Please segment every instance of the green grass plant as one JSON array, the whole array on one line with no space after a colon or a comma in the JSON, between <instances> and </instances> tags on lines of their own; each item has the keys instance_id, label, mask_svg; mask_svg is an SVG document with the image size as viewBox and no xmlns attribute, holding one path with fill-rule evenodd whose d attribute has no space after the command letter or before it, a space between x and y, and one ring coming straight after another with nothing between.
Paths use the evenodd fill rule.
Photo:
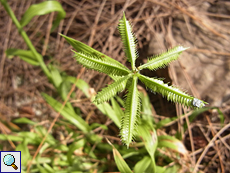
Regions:
<instances>
[{"instance_id":1,"label":"green grass plant","mask_svg":"<svg viewBox=\"0 0 230 173\"><path fill-rule=\"evenodd\" d=\"M127 61L131 63L131 69L129 69L125 66L104 54L80 42L66 36L62 35L73 47L77 52L74 51L75 55L74 56L78 63L82 64L84 67L105 73L115 80L114 82L97 94L95 100L94 98L94 103L99 104L109 100L113 97L118 93L126 89L128 91L126 95L125 106L125 111L122 117L121 122L121 126L120 135L123 143L128 146L130 144L137 133L138 122L140 115L140 105L141 103L140 94L137 88L138 79L145 84L148 89L155 93L160 93L169 100L173 102L178 103L194 108L201 108L207 103L203 101L193 97L189 95L175 87L169 86L160 79L147 77L141 74L141 70L145 69L154 70L164 67L173 61L177 59L182 52L187 49L181 46L178 46L166 52L156 56L149 58L147 63L142 65L138 67L135 66L135 62L138 57L136 46L136 39L132 31L131 24L126 20L125 13L121 19L118 27L121 37Z\"/></svg>"},{"instance_id":2,"label":"green grass plant","mask_svg":"<svg viewBox=\"0 0 230 173\"><path fill-rule=\"evenodd\" d=\"M141 74L142 69L156 70L167 65L172 61L177 59L179 55L186 49L181 46L172 49L167 52L160 55L151 57L147 63L136 68L135 61L137 59L136 40L131 30L131 25L126 19L124 15L120 22L119 27L127 60L131 63L131 69L129 69L117 61L94 49L80 42L66 36L62 35L73 47L76 51L74 56L79 63L90 69L108 74L115 81L95 96L88 92L90 88L86 82L78 78L76 83L76 78L59 71L57 67L50 63L46 65L41 54L37 52L23 28L27 25L34 16L39 15L44 15L54 11L58 13L52 27L52 32L65 16L65 12L58 1L45 1L41 3L32 5L29 8L24 14L20 22L18 21L6 0L0 0L5 9L16 26L28 47L28 50L13 48L7 49L6 53L9 58L17 56L28 63L32 65L40 67L49 80L54 86L62 101L67 100L67 96L71 89L71 85L74 85L84 93L86 97L92 100L95 105L103 114L111 119L120 131L121 139L125 145L120 145L117 143L106 142L104 136L94 131L98 127L104 130L108 130L108 127L103 124L94 123L90 124L79 114L69 101L65 105L61 110L63 103L52 96L45 93L41 93L46 102L56 111L61 113L64 119L59 119L53 127L53 132L58 131L62 137L67 132L69 141L64 141L56 139L52 133L48 133L47 129L37 122L32 121L26 118L20 118L16 119L11 123L18 124L25 124L30 127L31 131L18 131L18 129L11 128L12 134L0 134L0 141L12 141L16 146L15 150L22 151L22 172L42 172L72 173L118 171L125 173L133 172L138 173L145 172L154 173L169 172L174 173L178 172L183 167L179 163L175 164L171 164L175 159L161 152L172 153L177 157L181 157L183 154L177 144L181 142L174 137L166 135L157 135L157 131L167 123L176 119L168 119L155 123L151 109L151 104L145 91L140 91L136 88L138 79L146 85L152 91L161 94L169 100L194 108L200 108L204 106L205 102L197 99L181 91L177 88L164 84L162 80L154 78L150 78ZM123 90L127 90L126 100L124 101L116 95ZM37 148L41 143L45 138L45 140L34 160L32 158ZM115 162L107 157L113 154ZM163 161L161 165L156 164L159 160ZM105 102L110 100L111 104ZM64 131L60 131L61 126ZM124 106L125 111L121 110ZM135 142L131 142L135 138Z\"/></svg>"}]
</instances>

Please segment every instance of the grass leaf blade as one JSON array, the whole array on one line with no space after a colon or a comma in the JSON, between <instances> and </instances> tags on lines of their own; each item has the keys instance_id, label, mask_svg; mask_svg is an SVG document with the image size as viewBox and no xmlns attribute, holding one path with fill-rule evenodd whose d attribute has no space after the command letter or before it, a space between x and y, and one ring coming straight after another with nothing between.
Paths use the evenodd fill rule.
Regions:
<instances>
[{"instance_id":1,"label":"grass leaf blade","mask_svg":"<svg viewBox=\"0 0 230 173\"><path fill-rule=\"evenodd\" d=\"M114 74L122 76L122 75L126 75L130 73L130 70L125 67L120 66L115 63L111 62L113 61L107 61L109 60L98 57L92 56L91 55L78 52L75 52L75 57L78 63L83 65L85 67L89 69L92 69L106 74L110 75Z\"/></svg>"},{"instance_id":2,"label":"grass leaf blade","mask_svg":"<svg viewBox=\"0 0 230 173\"><path fill-rule=\"evenodd\" d=\"M148 69L153 70L157 70L158 68L162 68L166 66L171 62L178 59L180 54L185 50L188 49L181 46L178 46L174 48L169 50L166 52L157 56L152 56L154 57L149 58L147 63L142 65L139 67L137 68L140 70L148 68Z\"/></svg>"},{"instance_id":3,"label":"grass leaf blade","mask_svg":"<svg viewBox=\"0 0 230 173\"><path fill-rule=\"evenodd\" d=\"M167 97L168 100L188 106L194 108L199 108L203 107L206 103L207 102L202 101L191 96L183 92L177 88L172 86L168 86L168 84L163 83L163 81L158 79L152 78L147 77L140 74L138 74L138 76L142 83L144 83L152 92L156 92L161 94L166 97ZM194 100L198 100L200 103L199 107L196 105L194 105Z\"/></svg>"},{"instance_id":4,"label":"grass leaf blade","mask_svg":"<svg viewBox=\"0 0 230 173\"><path fill-rule=\"evenodd\" d=\"M88 132L90 128L89 127L87 123L78 115L70 109L68 107L64 107L61 111L62 112L60 112L63 117L66 118L66 119L77 127L84 132ZM60 109L62 105L62 104L54 99L48 95L44 93L42 93L42 95L49 105L55 109L56 111L60 111Z\"/></svg>"},{"instance_id":5,"label":"grass leaf blade","mask_svg":"<svg viewBox=\"0 0 230 173\"><path fill-rule=\"evenodd\" d=\"M142 126L138 126L138 135L143 139L145 146L145 147L151 158L152 162L152 164L154 171L156 170L155 155L156 150L158 145L158 139L155 129L149 127L145 124L140 125Z\"/></svg>"},{"instance_id":6,"label":"grass leaf blade","mask_svg":"<svg viewBox=\"0 0 230 173\"><path fill-rule=\"evenodd\" d=\"M127 97L125 103L125 113L121 121L121 128L120 133L122 141L122 142L128 146L132 141L132 140L136 134L136 130L137 120L140 114L140 97L139 92L137 88L137 77L135 76L134 75L131 86L129 87L128 92L126 96Z\"/></svg>"},{"instance_id":7,"label":"grass leaf blade","mask_svg":"<svg viewBox=\"0 0 230 173\"><path fill-rule=\"evenodd\" d=\"M94 101L95 103L99 104L103 102L107 101L114 96L119 92L123 91L125 89L126 85L127 82L130 77L128 74L127 76L125 76L119 79L111 84L107 87L102 89L102 91L98 93Z\"/></svg>"},{"instance_id":8,"label":"grass leaf blade","mask_svg":"<svg viewBox=\"0 0 230 173\"><path fill-rule=\"evenodd\" d=\"M8 58L11 58L11 56L19 56L19 58L32 65L38 66L39 64L39 63L34 55L32 51L28 50L16 49L7 49L6 52L6 56L7 54ZM39 58L42 59L42 55L40 54L38 54Z\"/></svg>"},{"instance_id":9,"label":"grass leaf blade","mask_svg":"<svg viewBox=\"0 0 230 173\"><path fill-rule=\"evenodd\" d=\"M62 5L57 1L45 1L38 4L31 5L24 14L20 22L21 26L23 27L27 25L31 20L34 16L39 15L44 15L53 12L58 12L58 14L53 24L51 31L53 31L59 24L61 20L65 18L66 13L62 7Z\"/></svg>"},{"instance_id":10,"label":"grass leaf blade","mask_svg":"<svg viewBox=\"0 0 230 173\"><path fill-rule=\"evenodd\" d=\"M118 168L121 173L133 173L131 169L130 169L128 165L122 157L118 150L113 146L115 145L112 145L112 144L107 138L107 142L113 147L113 154L116 164Z\"/></svg>"},{"instance_id":11,"label":"grass leaf blade","mask_svg":"<svg viewBox=\"0 0 230 173\"><path fill-rule=\"evenodd\" d=\"M135 70L135 61L137 57L136 42L136 38L135 38L133 33L132 32L132 28L130 22L126 20L125 14L123 14L123 18L121 19L118 27L121 37L123 43L124 49L127 59L131 64L132 70Z\"/></svg>"},{"instance_id":12,"label":"grass leaf blade","mask_svg":"<svg viewBox=\"0 0 230 173\"><path fill-rule=\"evenodd\" d=\"M110 62L117 65L118 66L122 66L120 67L127 69L128 71L128 68L119 62L114 59L113 59L106 55L87 45L79 41L64 35L60 34L63 38L64 37L67 42L78 52L79 52L90 55L95 56L97 56L107 60L107 61L111 61Z\"/></svg>"},{"instance_id":13,"label":"grass leaf blade","mask_svg":"<svg viewBox=\"0 0 230 173\"><path fill-rule=\"evenodd\" d=\"M146 172L147 167L148 168L151 163L151 158L148 156L146 156L138 162L136 164L134 168L134 173L141 173Z\"/></svg>"}]
</instances>

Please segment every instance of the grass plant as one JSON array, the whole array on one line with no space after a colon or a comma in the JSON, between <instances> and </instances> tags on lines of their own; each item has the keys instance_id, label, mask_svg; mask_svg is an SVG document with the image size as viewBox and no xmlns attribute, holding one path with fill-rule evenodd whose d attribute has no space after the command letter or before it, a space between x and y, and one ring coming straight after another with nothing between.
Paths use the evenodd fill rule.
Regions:
<instances>
[{"instance_id":1,"label":"grass plant","mask_svg":"<svg viewBox=\"0 0 230 173\"><path fill-rule=\"evenodd\" d=\"M64 132L68 134L68 141L61 141L55 138L53 134L38 122L31 121L27 118L19 118L13 121L14 124L25 124L30 127L31 131L20 131L12 127L12 134L0 134L0 141L10 141L16 145L15 150L22 152L22 172L55 172L59 173L72 172L70 173L117 171L124 173L134 172L138 173L145 172L153 173L170 172L178 172L184 165L179 162L172 163L177 159L186 155L186 151L182 143L174 137L166 135L157 135L157 131L169 122L173 121L178 118L163 120L157 123L155 122L151 112L151 104L145 91L140 91L136 88L138 79L146 85L152 91L161 94L169 100L194 108L199 108L204 111L205 102L188 95L177 88L170 86L159 79L154 78L150 78L141 74L142 69L156 70L167 65L172 61L177 59L179 55L186 49L181 46L172 49L167 52L160 55L151 57L147 63L136 68L135 61L138 56L136 49L136 40L131 30L131 25L126 19L124 14L120 22L119 27L127 60L131 63L131 70L120 63L98 51L80 42L66 36L62 35L77 51L74 55L78 63L90 69L108 74L115 81L95 96L89 92L89 85L84 81L80 79L76 81L74 77L61 72L52 64L45 64L42 55L38 53L23 28L27 25L34 16L47 14L54 11L59 13L52 26L52 31L65 16L65 12L59 2L55 1L45 1L41 3L32 5L24 14L20 22L18 21L6 0L0 0L5 9L16 26L28 47L28 50L12 48L5 51L8 57L18 56L23 60L32 65L39 66L56 89L64 104L45 93L41 93L43 97L49 105L63 116L63 119L58 120L53 127L52 131L58 131L60 127L64 127ZM68 100L68 93L71 92L70 84L74 85L84 93L86 97L90 98L97 108L105 115L109 117L120 130L121 140L126 145L119 145L115 142L111 142L101 134L95 132L95 129L99 127L104 130L108 130L108 127L103 124L94 123L90 124L80 115ZM123 90L127 90L125 102L115 95ZM113 153L115 162L107 157ZM123 106L119 105L124 105L125 111L122 110ZM155 163L161 160L161 164ZM105 102L110 100L111 104ZM132 142L135 136L135 142Z\"/></svg>"},{"instance_id":2,"label":"grass plant","mask_svg":"<svg viewBox=\"0 0 230 173\"><path fill-rule=\"evenodd\" d=\"M145 84L146 88L150 89L152 92L161 94L169 100L173 102L178 103L194 108L201 108L207 103L203 101L193 97L189 95L175 87L169 86L160 79L147 77L141 74L141 70L145 69L154 70L164 67L173 61L177 59L182 52L187 49L181 46L178 46L165 52L159 55L149 58L147 63L142 65L138 67L135 66L135 62L138 57L138 53L136 47L136 43L137 41L134 34L133 35L132 28L130 22L126 20L125 13L121 19L118 27L123 45L127 61L131 63L131 70L127 68L127 67L104 54L80 42L66 36L62 35L73 47L77 52L74 51L75 55L74 56L78 63L82 64L85 68L92 69L104 73L108 75L115 80L114 82L97 94L95 100L94 98L94 103L99 104L109 100L113 97L118 93L126 89L127 89L125 104L125 111L122 117L121 122L121 126L120 135L123 143L128 146L130 144L137 133L138 127L137 129L138 122L140 115L140 107L141 103L140 94L137 88L138 79Z\"/></svg>"}]
</instances>

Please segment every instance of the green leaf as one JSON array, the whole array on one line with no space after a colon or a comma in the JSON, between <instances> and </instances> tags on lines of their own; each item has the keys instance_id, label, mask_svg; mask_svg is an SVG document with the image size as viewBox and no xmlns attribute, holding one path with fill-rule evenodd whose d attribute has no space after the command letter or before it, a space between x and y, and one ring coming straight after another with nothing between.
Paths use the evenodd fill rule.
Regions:
<instances>
[{"instance_id":1,"label":"green leaf","mask_svg":"<svg viewBox=\"0 0 230 173\"><path fill-rule=\"evenodd\" d=\"M105 59L109 62L114 63L112 64L116 64L116 66L121 66L119 67L124 68L128 70L128 68L119 62L102 53L83 43L67 36L60 34L61 36L65 38L68 43L73 46L74 49L78 52L80 52L88 55L95 56L97 57L105 60Z\"/></svg>"},{"instance_id":2,"label":"green leaf","mask_svg":"<svg viewBox=\"0 0 230 173\"><path fill-rule=\"evenodd\" d=\"M167 167L165 171L163 172L166 173L176 173L180 172L180 167L182 167L177 164L174 165L170 167Z\"/></svg>"},{"instance_id":3,"label":"green leaf","mask_svg":"<svg viewBox=\"0 0 230 173\"><path fill-rule=\"evenodd\" d=\"M149 156L145 156L143 159L136 163L135 167L134 168L134 173L145 173L147 168L148 168L151 163L151 158Z\"/></svg>"},{"instance_id":4,"label":"green leaf","mask_svg":"<svg viewBox=\"0 0 230 173\"><path fill-rule=\"evenodd\" d=\"M34 16L39 15L44 15L53 12L58 12L57 16L53 24L51 31L53 31L59 24L61 20L65 18L66 13L59 2L57 1L45 1L38 4L32 5L31 5L24 14L20 22L21 26L23 27L27 25L31 20Z\"/></svg>"},{"instance_id":5,"label":"green leaf","mask_svg":"<svg viewBox=\"0 0 230 173\"><path fill-rule=\"evenodd\" d=\"M163 147L169 148L174 150L179 153L183 155L187 155L188 153L188 152L182 142L174 137L166 135L161 135L163 136L158 136L158 147L162 148Z\"/></svg>"},{"instance_id":6,"label":"green leaf","mask_svg":"<svg viewBox=\"0 0 230 173\"><path fill-rule=\"evenodd\" d=\"M159 173L166 173L165 170L166 172L166 167L158 166L156 166L156 171L154 172ZM169 173L173 173L175 172L171 172ZM175 173L177 173L176 171Z\"/></svg>"},{"instance_id":7,"label":"green leaf","mask_svg":"<svg viewBox=\"0 0 230 173\"><path fill-rule=\"evenodd\" d=\"M61 94L62 99L65 100L67 98L69 91L70 93L71 87L71 83L65 79L63 79L63 81L60 85L58 89L60 94ZM71 108L73 108L71 104L70 102L68 106ZM72 92L71 96L71 98L73 94Z\"/></svg>"},{"instance_id":8,"label":"green leaf","mask_svg":"<svg viewBox=\"0 0 230 173\"><path fill-rule=\"evenodd\" d=\"M114 97L117 99L118 103L120 103L123 108L125 104L123 99L118 96ZM127 85L126 84L126 86L127 86ZM129 84L129 86L130 86L130 85Z\"/></svg>"},{"instance_id":9,"label":"green leaf","mask_svg":"<svg viewBox=\"0 0 230 173\"><path fill-rule=\"evenodd\" d=\"M36 134L38 134L42 139L45 135L46 137L47 132L47 128L46 130L43 126L35 126L35 128L34 129ZM53 146L54 145L58 142L57 141L51 134L48 134L46 138L46 141L48 146L51 145ZM40 151L42 152L42 148ZM43 147L45 147L44 145Z\"/></svg>"},{"instance_id":10,"label":"green leaf","mask_svg":"<svg viewBox=\"0 0 230 173\"><path fill-rule=\"evenodd\" d=\"M123 77L125 76L118 76L110 74L109 77L110 77L115 81L116 81L122 78ZM130 79L132 78L128 79L126 86L126 89L128 89L128 88L131 84L132 83L132 79Z\"/></svg>"},{"instance_id":11,"label":"green leaf","mask_svg":"<svg viewBox=\"0 0 230 173\"><path fill-rule=\"evenodd\" d=\"M12 121L15 123L19 123L17 124L21 123L33 125L37 124L33 121L32 121L25 117L21 117L23 118L19 118Z\"/></svg>"},{"instance_id":12,"label":"green leaf","mask_svg":"<svg viewBox=\"0 0 230 173\"><path fill-rule=\"evenodd\" d=\"M42 142L42 137L46 135L41 136L37 133L33 132L29 132L23 131L25 132L20 132L18 135L23 138L26 138L29 145L30 144L38 144L36 145L40 144L41 140Z\"/></svg>"},{"instance_id":13,"label":"green leaf","mask_svg":"<svg viewBox=\"0 0 230 173\"><path fill-rule=\"evenodd\" d=\"M149 98L146 92L147 91L141 90L140 93L140 97L142 102L141 103L141 111L142 123L143 121L151 127L153 128L155 123L154 120L153 116L152 115L152 106Z\"/></svg>"},{"instance_id":14,"label":"green leaf","mask_svg":"<svg viewBox=\"0 0 230 173\"><path fill-rule=\"evenodd\" d=\"M60 73L58 69L56 69L58 68L54 66L50 64L49 63L49 68L51 75L53 83L56 88L60 88L58 87L60 86L62 82L62 78Z\"/></svg>"},{"instance_id":15,"label":"green leaf","mask_svg":"<svg viewBox=\"0 0 230 173\"><path fill-rule=\"evenodd\" d=\"M123 77L125 76L117 76L113 74L109 75L109 77L110 77L115 81L116 81L122 78Z\"/></svg>"},{"instance_id":16,"label":"green leaf","mask_svg":"<svg viewBox=\"0 0 230 173\"><path fill-rule=\"evenodd\" d=\"M102 91L97 94L95 100L93 101L97 104L99 104L103 102L107 101L113 97L118 93L124 90L126 86L126 84L128 80L130 77L130 75L126 75L128 76L125 76L119 79L113 83L109 85L108 86L108 87L102 89Z\"/></svg>"},{"instance_id":17,"label":"green leaf","mask_svg":"<svg viewBox=\"0 0 230 173\"><path fill-rule=\"evenodd\" d=\"M133 149L133 148L129 150L128 149L126 154L123 154L122 158L123 156L123 159L127 159L131 157L134 157L132 158L140 156L140 154L143 154L139 151L141 150L132 151ZM142 152L145 152L143 149Z\"/></svg>"},{"instance_id":18,"label":"green leaf","mask_svg":"<svg viewBox=\"0 0 230 173\"><path fill-rule=\"evenodd\" d=\"M99 110L104 114L108 116L117 126L118 127L120 128L121 127L120 118L121 117L117 116L114 110L108 103L101 103L103 104L96 105Z\"/></svg>"},{"instance_id":19,"label":"green leaf","mask_svg":"<svg viewBox=\"0 0 230 173\"><path fill-rule=\"evenodd\" d=\"M51 142L51 144L47 142L44 142L44 143L40 149L39 152L39 157L44 151L45 153L45 149L46 150L53 145L57 143L58 142L54 140L54 141ZM43 136L45 136L44 134ZM48 142L48 139L47 140ZM53 144L53 142L54 142L54 143Z\"/></svg>"},{"instance_id":20,"label":"green leaf","mask_svg":"<svg viewBox=\"0 0 230 173\"><path fill-rule=\"evenodd\" d=\"M32 51L19 49L7 49L6 51L6 55L9 57L7 58L11 58L11 56L19 56L19 58L28 63L32 65L38 66L39 64L39 63L34 55ZM38 54L38 55L40 58L41 59L42 59L42 55Z\"/></svg>"},{"instance_id":21,"label":"green leaf","mask_svg":"<svg viewBox=\"0 0 230 173\"><path fill-rule=\"evenodd\" d=\"M49 165L46 163L44 163L43 166L48 173L54 173L55 172L53 168Z\"/></svg>"},{"instance_id":22,"label":"green leaf","mask_svg":"<svg viewBox=\"0 0 230 173\"><path fill-rule=\"evenodd\" d=\"M223 113L218 107L217 110L219 114L220 121L222 128L224 125L225 118Z\"/></svg>"},{"instance_id":23,"label":"green leaf","mask_svg":"<svg viewBox=\"0 0 230 173\"><path fill-rule=\"evenodd\" d=\"M18 142L22 142L23 140L23 138L19 136L10 135L0 134L0 140L9 140Z\"/></svg>"},{"instance_id":24,"label":"green leaf","mask_svg":"<svg viewBox=\"0 0 230 173\"><path fill-rule=\"evenodd\" d=\"M120 20L118 28L120 33L124 48L124 49L127 59L131 64L132 70L134 71L136 67L135 66L135 61L137 58L136 42L136 38L135 38L133 33L132 32L132 28L130 22L126 20L125 14L123 14L123 18L124 19Z\"/></svg>"},{"instance_id":25,"label":"green leaf","mask_svg":"<svg viewBox=\"0 0 230 173\"><path fill-rule=\"evenodd\" d=\"M145 69L147 68L151 70L155 70L159 68L162 68L166 66L171 62L178 59L180 54L185 50L189 48L185 48L181 46L178 46L174 48L169 50L168 52L149 58L147 63L142 65L139 67L137 68L140 70Z\"/></svg>"},{"instance_id":26,"label":"green leaf","mask_svg":"<svg viewBox=\"0 0 230 173\"><path fill-rule=\"evenodd\" d=\"M92 130L93 130L99 127L104 130L108 130L108 126L107 126L103 124L97 123L94 123L90 124L91 131Z\"/></svg>"},{"instance_id":27,"label":"green leaf","mask_svg":"<svg viewBox=\"0 0 230 173\"><path fill-rule=\"evenodd\" d=\"M144 90L140 92L140 96L142 101L142 110L141 108L142 114L150 116L152 115L151 103L149 98L146 92L146 90L145 92Z\"/></svg>"},{"instance_id":28,"label":"green leaf","mask_svg":"<svg viewBox=\"0 0 230 173\"><path fill-rule=\"evenodd\" d=\"M151 129L144 125L140 125L139 127L138 125L138 135L143 139L146 149L151 157L151 159L152 157L155 161L154 156L158 143L158 140L157 135L155 129Z\"/></svg>"},{"instance_id":29,"label":"green leaf","mask_svg":"<svg viewBox=\"0 0 230 173\"><path fill-rule=\"evenodd\" d=\"M75 157L77 157L73 155L74 152L76 150L80 148L84 147L86 141L84 140L86 139L82 139L78 141L73 143L69 146L69 150L67 154L68 161L70 164L71 166L73 163L73 156Z\"/></svg>"},{"instance_id":30,"label":"green leaf","mask_svg":"<svg viewBox=\"0 0 230 173\"><path fill-rule=\"evenodd\" d=\"M28 143L28 141L25 137L24 140L16 147L15 151L21 151L21 162L22 166L27 166L28 163L31 158L31 156L29 152L28 145L27 147Z\"/></svg>"},{"instance_id":31,"label":"green leaf","mask_svg":"<svg viewBox=\"0 0 230 173\"><path fill-rule=\"evenodd\" d=\"M163 83L163 81L158 79L152 78L147 77L140 74L138 74L138 76L142 83L144 83L152 92L156 92L161 94L166 97L167 97L167 99L171 101L189 106L193 108L200 108L204 106L206 102L202 101L191 96L181 91L177 88L172 86L168 86L168 84ZM194 100L197 100L201 103L199 104L200 105L194 104Z\"/></svg>"},{"instance_id":32,"label":"green leaf","mask_svg":"<svg viewBox=\"0 0 230 173\"><path fill-rule=\"evenodd\" d=\"M32 144L39 145L42 139L41 138L38 134L31 132L18 132L17 134L11 135L0 134L0 140L9 140L17 142L22 142L25 138L27 139L27 143L30 144Z\"/></svg>"},{"instance_id":33,"label":"green leaf","mask_svg":"<svg viewBox=\"0 0 230 173\"><path fill-rule=\"evenodd\" d=\"M137 120L140 114L140 99L139 92L137 89L137 78L135 75L133 78L132 85L129 87L128 92L126 96L127 97L125 103L125 113L121 121L121 128L120 133L122 141L122 142L128 146L132 141L132 140L136 134L136 132Z\"/></svg>"},{"instance_id":34,"label":"green leaf","mask_svg":"<svg viewBox=\"0 0 230 173\"><path fill-rule=\"evenodd\" d=\"M138 131L137 131L139 136L142 138L145 145L145 147L150 156L152 161L152 165L154 170L153 172L156 171L155 154L156 149L158 145L158 140L157 135L155 129L151 128L150 128L147 126L143 124L142 124L138 126Z\"/></svg>"},{"instance_id":35,"label":"green leaf","mask_svg":"<svg viewBox=\"0 0 230 173\"><path fill-rule=\"evenodd\" d=\"M36 161L36 165L39 170L40 173L49 173L47 170Z\"/></svg>"},{"instance_id":36,"label":"green leaf","mask_svg":"<svg viewBox=\"0 0 230 173\"><path fill-rule=\"evenodd\" d=\"M71 87L70 83L67 79L66 81L66 76L62 75L61 74L61 73L58 68L53 65L49 64L49 68L52 80L54 85L58 91L61 96L61 97L64 101L66 99ZM73 112L74 110L70 102L67 102L66 104Z\"/></svg>"},{"instance_id":37,"label":"green leaf","mask_svg":"<svg viewBox=\"0 0 230 173\"><path fill-rule=\"evenodd\" d=\"M64 107L61 111L62 112L60 112L63 117L66 118L66 119L77 127L84 132L88 132L90 128L89 127L87 123L78 115L70 109L68 107ZM60 109L62 106L62 104L54 99L48 95L44 93L42 93L42 95L49 105L54 108L57 112L61 110Z\"/></svg>"},{"instance_id":38,"label":"green leaf","mask_svg":"<svg viewBox=\"0 0 230 173\"><path fill-rule=\"evenodd\" d=\"M124 113L120 106L114 98L112 98L111 101L113 109L115 113L119 120L120 122L121 118L122 116L123 118L124 114Z\"/></svg>"},{"instance_id":39,"label":"green leaf","mask_svg":"<svg viewBox=\"0 0 230 173\"><path fill-rule=\"evenodd\" d=\"M77 83L74 82L76 81L76 77L69 76L68 75L66 80L72 83L73 85L75 83L76 84L76 88L77 87L81 90L82 90L83 93L88 97L90 97L89 92L88 92L90 87L89 86L84 80L80 79L77 80Z\"/></svg>"},{"instance_id":40,"label":"green leaf","mask_svg":"<svg viewBox=\"0 0 230 173\"><path fill-rule=\"evenodd\" d=\"M99 105L96 105L96 106L101 112L109 117L117 126L118 127L120 127L120 119L116 114L114 110L108 103L103 103ZM89 88L90 88L86 82L80 79L79 78L76 84L77 87L82 90L85 95L89 98L91 97L89 93ZM74 83L76 79L75 77L68 76L67 79L68 80L72 83Z\"/></svg>"},{"instance_id":41,"label":"green leaf","mask_svg":"<svg viewBox=\"0 0 230 173\"><path fill-rule=\"evenodd\" d=\"M124 66L120 66L119 64L115 63L114 63L108 59L104 58L100 58L100 57L89 54L87 54L79 52L75 52L75 56L74 56L79 64L81 64L85 67L89 69L92 69L97 71L100 72L110 75L116 74L116 75L120 76L129 74L131 71Z\"/></svg>"},{"instance_id":42,"label":"green leaf","mask_svg":"<svg viewBox=\"0 0 230 173\"><path fill-rule=\"evenodd\" d=\"M118 168L121 173L132 173L132 171L127 164L120 154L118 150L107 140L109 144L113 147L113 154L115 161L116 164Z\"/></svg>"}]
</instances>

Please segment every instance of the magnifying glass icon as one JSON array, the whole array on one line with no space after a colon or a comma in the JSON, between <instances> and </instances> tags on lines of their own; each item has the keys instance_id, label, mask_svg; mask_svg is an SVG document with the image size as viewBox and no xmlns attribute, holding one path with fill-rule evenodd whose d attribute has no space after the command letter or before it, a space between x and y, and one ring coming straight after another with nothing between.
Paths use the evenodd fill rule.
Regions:
<instances>
[{"instance_id":1,"label":"magnifying glass icon","mask_svg":"<svg viewBox=\"0 0 230 173\"><path fill-rule=\"evenodd\" d=\"M13 155L9 154L8 154L4 156L3 160L4 164L8 166L12 166L16 171L18 168L15 164L15 159Z\"/></svg>"}]
</instances>

